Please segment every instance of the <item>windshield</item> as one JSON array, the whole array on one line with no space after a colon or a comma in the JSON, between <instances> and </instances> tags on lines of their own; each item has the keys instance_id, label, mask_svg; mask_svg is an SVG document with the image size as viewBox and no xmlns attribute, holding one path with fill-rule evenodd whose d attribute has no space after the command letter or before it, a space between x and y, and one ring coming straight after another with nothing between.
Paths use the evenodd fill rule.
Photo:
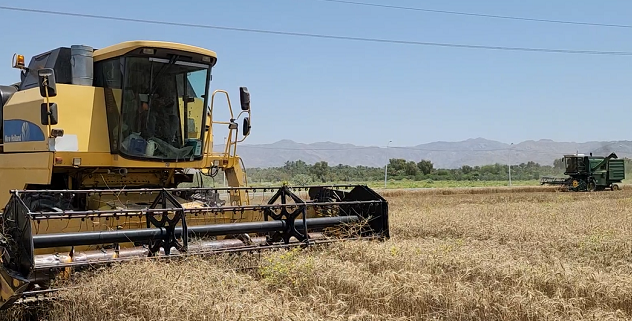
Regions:
<instances>
[{"instance_id":1,"label":"windshield","mask_svg":"<svg viewBox=\"0 0 632 321\"><path fill-rule=\"evenodd\" d=\"M201 156L202 146L202 122L204 118L208 84L207 76L210 66L172 60L151 58L131 57L126 59L125 74L121 119L120 152L131 156L165 160L193 160Z\"/></svg>"}]
</instances>

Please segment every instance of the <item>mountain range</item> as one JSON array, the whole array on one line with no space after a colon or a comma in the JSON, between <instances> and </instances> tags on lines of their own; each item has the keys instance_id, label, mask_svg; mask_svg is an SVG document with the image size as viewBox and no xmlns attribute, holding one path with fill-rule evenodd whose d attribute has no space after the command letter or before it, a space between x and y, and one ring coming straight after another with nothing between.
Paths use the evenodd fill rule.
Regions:
<instances>
[{"instance_id":1,"label":"mountain range","mask_svg":"<svg viewBox=\"0 0 632 321\"><path fill-rule=\"evenodd\" d=\"M619 157L632 157L632 141L595 141L579 143L575 142L558 142L546 139L525 141L512 145L482 138L475 138L456 142L439 141L413 146L392 146L388 148L377 146L361 146L331 142L322 142L306 144L287 140L283 140L270 144L239 144L237 148L237 154L242 157L246 167L252 168L256 167L261 168L283 166L286 161L302 160L309 164L325 160L331 167L340 164L355 166L383 167L387 158L401 158L417 162L423 159L432 161L435 168L457 168L464 165L477 166L497 163L506 164L517 164L532 161L544 165L552 165L554 160L566 154L582 153L606 156L614 151ZM223 146L215 146L215 150L223 150Z\"/></svg>"}]
</instances>

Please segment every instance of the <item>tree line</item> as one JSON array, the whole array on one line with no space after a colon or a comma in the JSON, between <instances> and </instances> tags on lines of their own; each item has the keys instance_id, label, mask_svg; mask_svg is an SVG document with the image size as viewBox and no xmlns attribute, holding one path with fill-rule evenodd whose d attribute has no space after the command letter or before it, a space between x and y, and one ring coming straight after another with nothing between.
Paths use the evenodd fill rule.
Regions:
<instances>
[{"instance_id":1,"label":"tree line","mask_svg":"<svg viewBox=\"0 0 632 321\"><path fill-rule=\"evenodd\" d=\"M340 164L332 166L325 161L308 164L301 160L297 161L287 161L282 167L264 168L252 168L247 170L249 182L267 182L290 181L300 184L312 183L372 181L384 180L384 167L353 166ZM397 158L389 159L387 170L389 179L396 180L406 179L419 181L424 180L458 180L502 181L508 178L509 165L493 164L481 166L473 166L465 165L459 168L449 169L436 168L430 160L421 160L417 162ZM541 165L534 162L528 162L512 166L511 173L513 180L531 180L538 179L543 175L560 175L564 170L553 166Z\"/></svg>"},{"instance_id":2,"label":"tree line","mask_svg":"<svg viewBox=\"0 0 632 321\"><path fill-rule=\"evenodd\" d=\"M308 164L300 159L296 161L287 161L283 166L268 168L251 168L247 170L249 182L274 182L289 181L299 184L337 182L377 181L384 180L384 167L353 166L340 164L332 166L325 161ZM398 158L391 158L387 168L389 179L396 180L407 179L417 181L427 180L440 181L502 181L508 179L509 165L499 163L480 166L464 165L458 168L447 169L437 168L430 160L421 160L417 162ZM512 180L537 180L543 176L563 176L564 170L563 158L554 159L553 165L544 165L531 161L511 166L511 174ZM625 158L626 173L632 169L632 159Z\"/></svg>"}]
</instances>

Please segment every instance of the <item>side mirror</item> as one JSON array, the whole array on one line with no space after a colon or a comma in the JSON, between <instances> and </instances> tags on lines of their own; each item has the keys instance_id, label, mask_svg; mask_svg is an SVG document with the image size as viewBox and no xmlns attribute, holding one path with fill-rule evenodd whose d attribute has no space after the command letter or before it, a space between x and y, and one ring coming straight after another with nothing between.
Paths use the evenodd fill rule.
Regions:
<instances>
[{"instance_id":1,"label":"side mirror","mask_svg":"<svg viewBox=\"0 0 632 321\"><path fill-rule=\"evenodd\" d=\"M42 125L54 125L58 124L58 113L57 104L55 103L46 104L48 103L42 103L41 106L41 121Z\"/></svg>"},{"instance_id":2,"label":"side mirror","mask_svg":"<svg viewBox=\"0 0 632 321\"><path fill-rule=\"evenodd\" d=\"M243 121L243 136L247 136L250 132L251 127L249 117L245 117Z\"/></svg>"},{"instance_id":3,"label":"side mirror","mask_svg":"<svg viewBox=\"0 0 632 321\"><path fill-rule=\"evenodd\" d=\"M247 87L240 87L240 99L241 107L242 111L246 111L250 110L250 95L248 91Z\"/></svg>"},{"instance_id":4,"label":"side mirror","mask_svg":"<svg viewBox=\"0 0 632 321\"><path fill-rule=\"evenodd\" d=\"M54 97L57 95L56 88L55 75L53 69L49 68L45 68L38 70L38 80L40 91L40 95L43 97Z\"/></svg>"}]
</instances>

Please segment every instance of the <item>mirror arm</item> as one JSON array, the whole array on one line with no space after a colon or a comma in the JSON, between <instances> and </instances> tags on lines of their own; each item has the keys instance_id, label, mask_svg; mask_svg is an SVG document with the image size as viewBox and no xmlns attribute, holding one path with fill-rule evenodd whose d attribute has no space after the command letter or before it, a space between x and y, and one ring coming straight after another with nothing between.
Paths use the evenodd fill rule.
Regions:
<instances>
[{"instance_id":1,"label":"mirror arm","mask_svg":"<svg viewBox=\"0 0 632 321\"><path fill-rule=\"evenodd\" d=\"M49 138L52 138L52 134L50 108L50 100L48 88L48 77L44 77L42 81L43 86L45 95L46 103L46 120L48 135Z\"/></svg>"}]
</instances>

